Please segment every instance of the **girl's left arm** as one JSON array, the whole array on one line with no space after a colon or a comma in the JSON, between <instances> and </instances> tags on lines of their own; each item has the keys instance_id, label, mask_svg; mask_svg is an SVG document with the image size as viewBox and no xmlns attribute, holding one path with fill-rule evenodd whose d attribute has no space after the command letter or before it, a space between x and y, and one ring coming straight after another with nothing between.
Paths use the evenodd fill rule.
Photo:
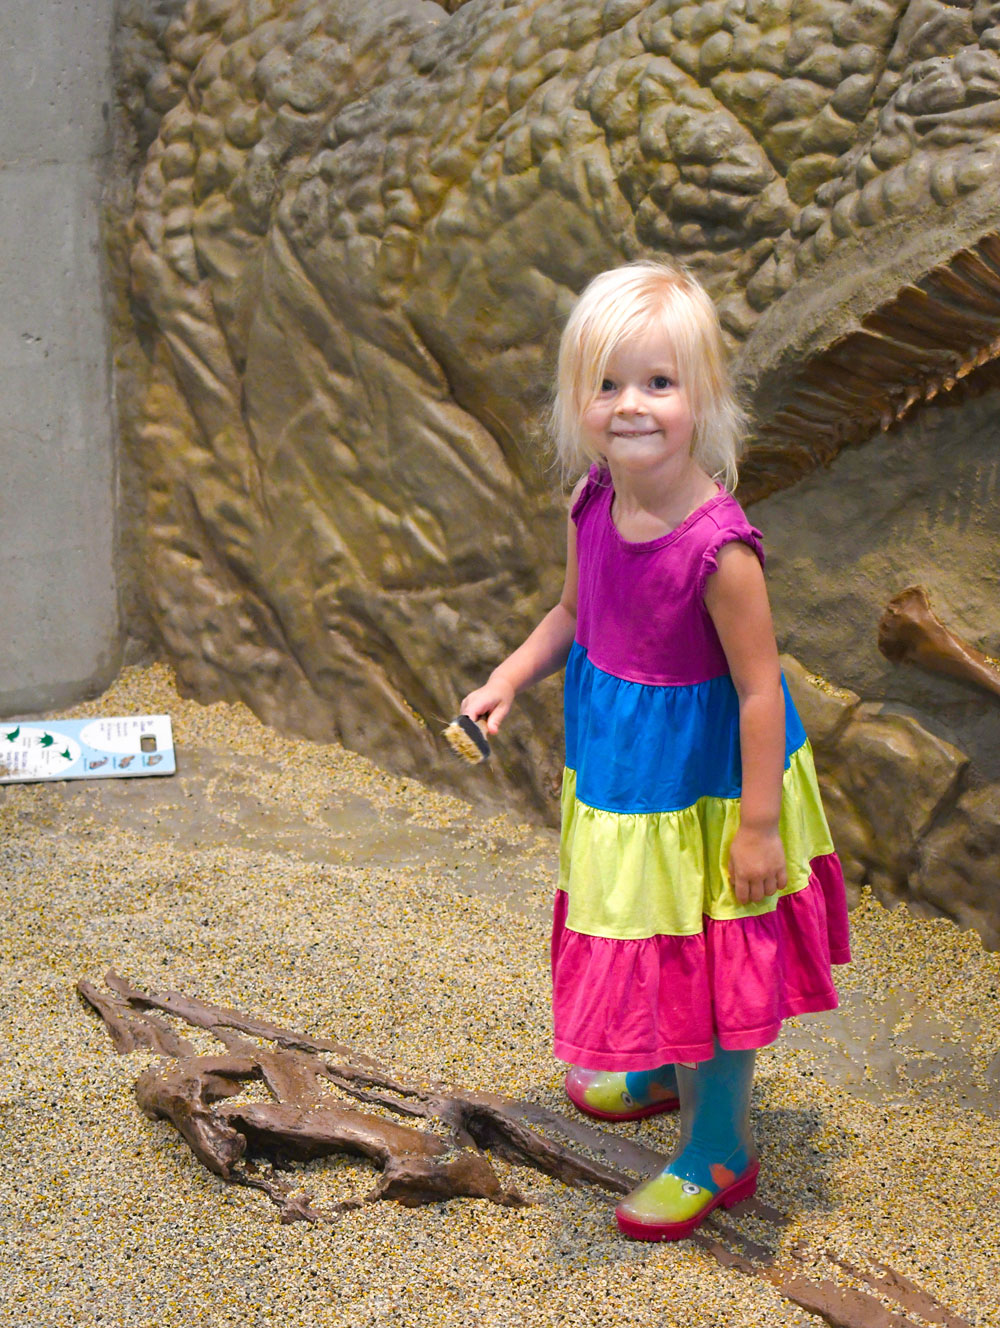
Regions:
<instances>
[{"instance_id":1,"label":"girl's left arm","mask_svg":"<svg viewBox=\"0 0 1000 1328\"><path fill-rule=\"evenodd\" d=\"M762 568L756 554L743 542L732 542L723 546L717 555L717 570L708 578L704 601L720 638L739 699L742 784L739 827L730 850L729 875L739 902L758 902L782 889L787 881L785 857L779 830L785 750L785 707L778 656Z\"/></svg>"}]
</instances>

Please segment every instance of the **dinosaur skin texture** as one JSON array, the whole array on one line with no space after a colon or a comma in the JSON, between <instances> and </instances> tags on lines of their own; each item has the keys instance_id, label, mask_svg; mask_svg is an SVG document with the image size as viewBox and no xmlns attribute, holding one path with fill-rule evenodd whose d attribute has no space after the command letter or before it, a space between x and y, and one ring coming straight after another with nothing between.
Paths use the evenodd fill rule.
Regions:
<instances>
[{"instance_id":1,"label":"dinosaur skin texture","mask_svg":"<svg viewBox=\"0 0 1000 1328\"><path fill-rule=\"evenodd\" d=\"M691 265L716 299L757 424L739 495L747 502L785 486L934 397L991 384L1000 328L1000 241L995 237L1000 138L1000 5L911 0L606 0L378 0L191 0L164 28L164 60L124 73L143 159L128 232L135 325L148 357L141 403L123 422L145 489L145 597L182 683L199 698L242 697L269 723L349 745L416 774L441 768L435 728L557 597L565 511L539 435L559 326L576 294L596 270L654 252ZM562 763L553 686L527 698L505 728L491 775L522 808L549 806ZM445 776L468 789L471 776L456 764Z\"/></svg>"}]
</instances>

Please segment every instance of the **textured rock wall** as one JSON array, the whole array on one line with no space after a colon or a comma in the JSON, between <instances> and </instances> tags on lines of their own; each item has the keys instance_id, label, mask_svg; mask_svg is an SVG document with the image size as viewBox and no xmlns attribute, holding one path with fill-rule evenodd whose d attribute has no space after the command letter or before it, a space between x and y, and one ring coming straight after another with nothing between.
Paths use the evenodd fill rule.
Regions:
<instances>
[{"instance_id":1,"label":"textured rock wall","mask_svg":"<svg viewBox=\"0 0 1000 1328\"><path fill-rule=\"evenodd\" d=\"M1000 857L1000 784L975 785L968 757L955 746L931 734L913 716L884 703L862 703L857 694L809 674L792 656L784 656L782 662L790 689L813 744L817 770L833 838L841 858L850 896L856 898L861 885L869 885L883 902L905 901L922 913L947 915L964 927L974 927L990 948L1000 948L1000 911L997 907L996 867Z\"/></svg>"},{"instance_id":2,"label":"textured rock wall","mask_svg":"<svg viewBox=\"0 0 1000 1328\"><path fill-rule=\"evenodd\" d=\"M828 469L815 472L796 486L754 505L753 518L768 534L768 581L781 645L808 668L850 688L870 700L910 709L933 733L968 753L982 777L1000 778L1000 701L984 691L904 665L894 666L877 649L877 625L887 600L906 586L919 582L927 587L936 611L956 632L988 655L1000 655L1000 586L997 581L1000 540L1000 464L996 446L1000 394L992 393L957 409L930 409L864 448L843 451Z\"/></svg>"},{"instance_id":3,"label":"textured rock wall","mask_svg":"<svg viewBox=\"0 0 1000 1328\"><path fill-rule=\"evenodd\" d=\"M886 661L877 648L878 621L888 598L915 581L926 585L938 613L959 635L988 655L1000 655L1000 598L997 565L1000 534L996 440L1000 395L994 391L955 410L930 409L863 449L844 451L829 468L754 506L753 519L768 533L768 578L779 641L787 651L786 671L815 747L827 813L852 886L868 882L883 901L901 899L975 927L992 949L1000 944L1000 700L977 687ZM848 686L840 695L809 684L806 670Z\"/></svg>"},{"instance_id":4,"label":"textured rock wall","mask_svg":"<svg viewBox=\"0 0 1000 1328\"><path fill-rule=\"evenodd\" d=\"M866 635L879 579L913 581L915 531L935 513L951 585L991 533L962 547L961 522L911 484L892 524L879 517L879 484L865 471L871 579L845 556L853 509L809 509L840 449L899 419L919 432L922 402L987 389L1000 348L1000 251L994 242L1000 29L991 6L916 0L779 0L766 4L564 0L350 3L338 0L193 0L186 4L129 4L118 43L124 130L137 171L131 215L116 229L122 338L123 425L144 507L133 564L143 566L143 603L185 686L203 699L241 695L268 721L322 738L335 737L404 769L481 789L481 776L443 765L432 730L551 603L560 584L564 513L538 434L559 326L576 293L596 270L645 253L666 253L693 266L716 298L758 421L741 496L775 494L761 510L776 566L779 619L790 645L818 671L853 682L868 705L873 661L851 663L844 639ZM499 745L489 787L522 808L551 810L562 757L556 684L525 698ZM970 776L955 776L919 825L898 823L887 863L856 828L858 871L898 894ZM876 715L851 712L874 744L862 772L845 766L834 782L856 808L889 779ZM819 570L795 589L798 564L820 561L822 523L831 534L830 589L848 575L838 615L825 611ZM917 763L936 791L938 736L913 732L896 786ZM894 551L889 529L913 535Z\"/></svg>"}]
</instances>

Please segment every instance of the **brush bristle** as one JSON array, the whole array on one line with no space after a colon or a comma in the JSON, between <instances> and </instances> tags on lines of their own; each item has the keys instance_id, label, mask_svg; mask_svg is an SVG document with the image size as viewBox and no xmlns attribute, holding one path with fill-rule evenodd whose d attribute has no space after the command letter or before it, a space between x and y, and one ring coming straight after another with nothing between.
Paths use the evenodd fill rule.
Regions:
<instances>
[{"instance_id":1,"label":"brush bristle","mask_svg":"<svg viewBox=\"0 0 1000 1328\"><path fill-rule=\"evenodd\" d=\"M478 724L467 715L461 714L443 730L443 736L455 752L463 759L472 764L481 762L490 756L490 748L484 732L485 723Z\"/></svg>"}]
</instances>

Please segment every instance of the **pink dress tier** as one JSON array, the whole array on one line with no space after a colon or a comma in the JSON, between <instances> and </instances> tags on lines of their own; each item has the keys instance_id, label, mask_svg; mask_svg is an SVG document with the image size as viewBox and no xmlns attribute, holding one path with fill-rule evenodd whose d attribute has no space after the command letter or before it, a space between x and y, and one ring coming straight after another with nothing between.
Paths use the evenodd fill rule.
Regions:
<instances>
[{"instance_id":1,"label":"pink dress tier","mask_svg":"<svg viewBox=\"0 0 1000 1328\"><path fill-rule=\"evenodd\" d=\"M758 904L739 904L727 878L728 853L739 822L741 779L738 700L722 648L703 598L719 549L735 539L744 542L764 561L760 538L732 496L721 489L671 533L641 544L624 540L613 523L611 476L594 466L574 507L580 575L577 632L565 673L566 763L563 780L561 857L552 942L555 1055L592 1070L646 1070L669 1062L709 1060L716 1044L736 1051L769 1044L787 1017L837 1006L830 966L850 961L844 882L821 805L808 741L786 688L785 772L780 827L789 874L785 889Z\"/></svg>"}]
</instances>

